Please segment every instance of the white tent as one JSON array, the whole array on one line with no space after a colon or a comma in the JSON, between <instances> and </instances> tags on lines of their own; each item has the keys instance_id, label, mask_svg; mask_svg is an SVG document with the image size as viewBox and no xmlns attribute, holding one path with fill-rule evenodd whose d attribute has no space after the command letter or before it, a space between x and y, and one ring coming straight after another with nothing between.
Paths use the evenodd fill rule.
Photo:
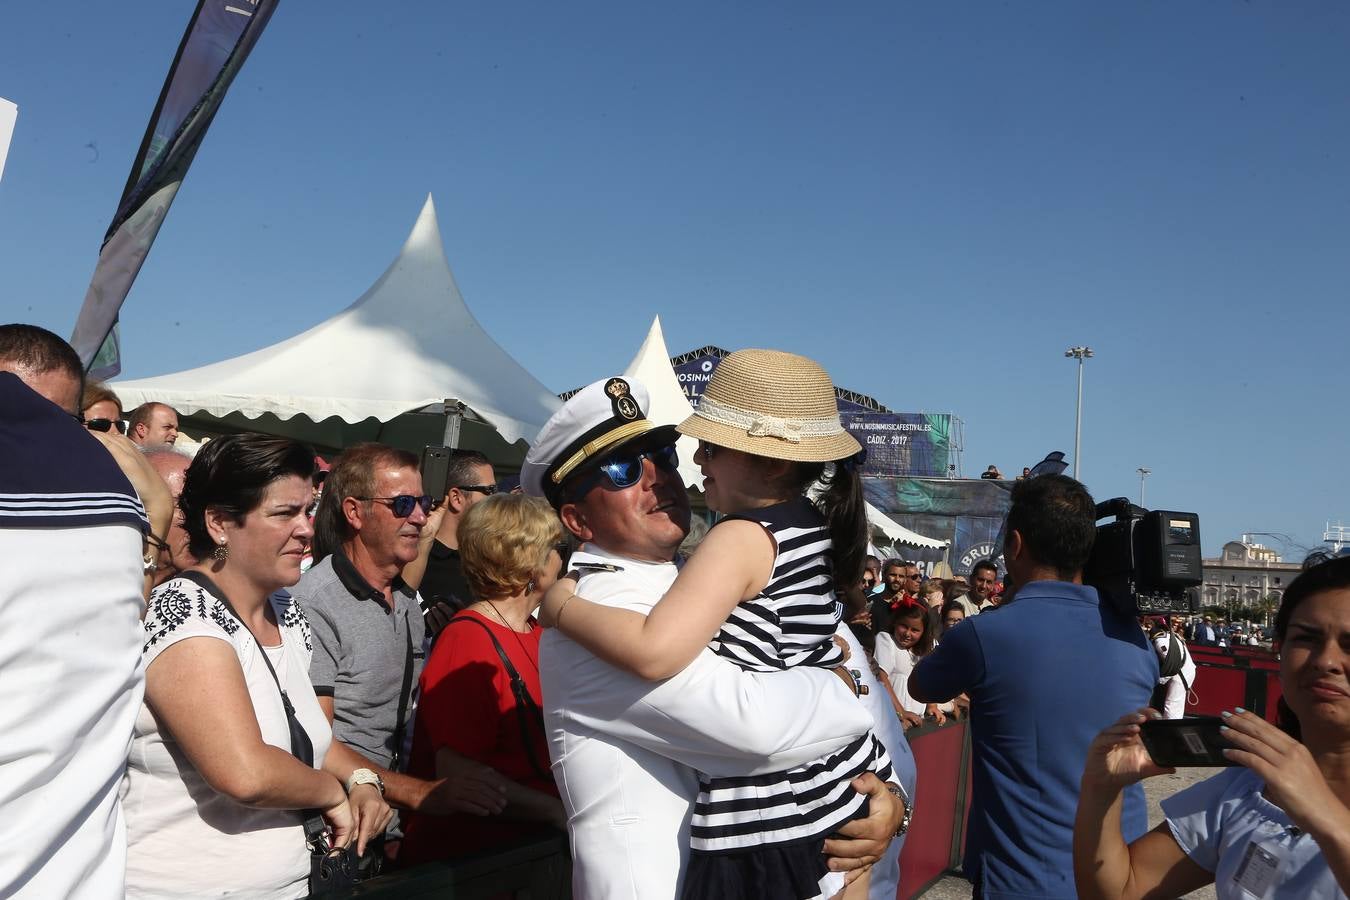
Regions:
<instances>
[{"instance_id":1,"label":"white tent","mask_svg":"<svg viewBox=\"0 0 1350 900\"><path fill-rule=\"evenodd\" d=\"M636 378L646 386L649 392L648 418L659 424L679 424L694 411L679 383L670 361L670 356L664 339L659 316L654 319L647 336L634 358L625 369L623 374ZM680 435L677 442L680 474L686 486L701 490L703 479L700 468L693 460L698 445L695 439Z\"/></svg>"},{"instance_id":2,"label":"white tent","mask_svg":"<svg viewBox=\"0 0 1350 900\"><path fill-rule=\"evenodd\" d=\"M560 401L487 334L466 306L446 259L430 194L399 255L380 278L351 306L300 334L251 353L182 372L115 383L114 387L128 409L149 400L167 403L188 418L184 428L212 433L252 430L288 435L337 449L359 440L376 439L411 449L442 442L444 401L454 399L466 405L462 446L478 446L497 459L521 454L505 446L533 438Z\"/></svg>"},{"instance_id":3,"label":"white tent","mask_svg":"<svg viewBox=\"0 0 1350 900\"><path fill-rule=\"evenodd\" d=\"M662 424L678 424L694 412L672 366L658 315L654 320L647 336L634 358L624 370L624 374L635 377L645 384L650 394L649 419ZM879 533L891 547L899 545L930 549L940 549L947 546L946 542L925 537L899 525L870 504L865 504L870 529ZM702 472L692 459L698 443L694 439L681 436L677 444L680 460L680 475L688 488L702 489Z\"/></svg>"}]
</instances>

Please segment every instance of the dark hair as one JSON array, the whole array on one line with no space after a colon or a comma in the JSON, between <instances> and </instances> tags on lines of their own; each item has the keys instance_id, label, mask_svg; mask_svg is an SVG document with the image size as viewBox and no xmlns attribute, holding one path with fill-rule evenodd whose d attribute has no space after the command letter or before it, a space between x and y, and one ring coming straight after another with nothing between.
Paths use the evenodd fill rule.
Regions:
<instances>
[{"instance_id":1,"label":"dark hair","mask_svg":"<svg viewBox=\"0 0 1350 900\"><path fill-rule=\"evenodd\" d=\"M481 466L491 466L491 462L485 454L476 450L458 449L451 452L448 462L446 480L446 494L450 489L459 485L469 483L468 479L473 478L474 470Z\"/></svg>"},{"instance_id":2,"label":"dark hair","mask_svg":"<svg viewBox=\"0 0 1350 900\"><path fill-rule=\"evenodd\" d=\"M81 413L99 402L110 401L117 407L119 417L123 412L123 407L119 397L101 381L89 381L84 386L81 399Z\"/></svg>"},{"instance_id":3,"label":"dark hair","mask_svg":"<svg viewBox=\"0 0 1350 900\"><path fill-rule=\"evenodd\" d=\"M149 426L155 410L161 407L177 413L172 407L164 403L153 401L148 401L138 406L128 414L128 432L133 432L138 425Z\"/></svg>"},{"instance_id":4,"label":"dark hair","mask_svg":"<svg viewBox=\"0 0 1350 900\"><path fill-rule=\"evenodd\" d=\"M923 657L931 651L935 640L929 610L921 604L915 604L901 607L891 612L886 630L894 639L894 628L899 622L917 615L923 626L922 634L911 649L916 656Z\"/></svg>"},{"instance_id":5,"label":"dark hair","mask_svg":"<svg viewBox=\"0 0 1350 900\"><path fill-rule=\"evenodd\" d=\"M903 568L907 565L904 561L898 558L889 558L882 564L879 575L880 574L884 575L885 572L891 568Z\"/></svg>"},{"instance_id":6,"label":"dark hair","mask_svg":"<svg viewBox=\"0 0 1350 900\"><path fill-rule=\"evenodd\" d=\"M998 566L993 560L985 558L978 561L972 566L971 572L971 576L974 577L975 573L981 570L989 570L993 572L995 578L997 579L998 575Z\"/></svg>"},{"instance_id":7,"label":"dark hair","mask_svg":"<svg viewBox=\"0 0 1350 900\"><path fill-rule=\"evenodd\" d=\"M871 567L876 567L879 572L881 564L879 558L870 554L865 557L864 569Z\"/></svg>"},{"instance_id":8,"label":"dark hair","mask_svg":"<svg viewBox=\"0 0 1350 900\"><path fill-rule=\"evenodd\" d=\"M952 611L960 611L964 617L968 617L965 606L957 600L948 600L943 603L940 612L941 617L945 620L947 614Z\"/></svg>"},{"instance_id":9,"label":"dark hair","mask_svg":"<svg viewBox=\"0 0 1350 900\"><path fill-rule=\"evenodd\" d=\"M1327 591L1350 588L1350 556L1329 558L1324 552L1315 551L1309 558L1315 562L1309 567L1305 559L1305 568L1288 586L1284 593L1273 624L1274 644L1283 644L1292 617L1299 605L1312 596ZM1281 696L1277 706L1277 725L1294 738L1301 740L1301 727L1293 711Z\"/></svg>"},{"instance_id":10,"label":"dark hair","mask_svg":"<svg viewBox=\"0 0 1350 900\"><path fill-rule=\"evenodd\" d=\"M309 481L315 468L313 449L292 439L245 432L211 440L200 450L187 470L179 503L184 515L184 528L188 534L190 552L199 559L209 559L215 546L208 532L205 519L207 510L213 508L229 514L238 524L250 512L258 507L268 486L279 479L294 475Z\"/></svg>"},{"instance_id":11,"label":"dark hair","mask_svg":"<svg viewBox=\"0 0 1350 900\"><path fill-rule=\"evenodd\" d=\"M1012 504L1007 516L1005 532L1010 537L1013 531L1020 533L1028 556L1037 563L1054 568L1059 579L1070 580L1079 574L1088 560L1095 536L1096 522L1095 502L1084 486L1068 476L1047 474L1015 482L1011 494Z\"/></svg>"},{"instance_id":12,"label":"dark hair","mask_svg":"<svg viewBox=\"0 0 1350 900\"><path fill-rule=\"evenodd\" d=\"M824 517L831 540L830 556L833 569L833 577L837 588L851 586L861 579L868 545L868 529L860 476L855 469L841 463L795 463L797 486L803 493L812 485L819 482L825 489L815 497L814 503Z\"/></svg>"},{"instance_id":13,"label":"dark hair","mask_svg":"<svg viewBox=\"0 0 1350 900\"><path fill-rule=\"evenodd\" d=\"M5 369L6 365L40 375L56 370L64 371L78 382L82 394L84 383L84 367L78 355L68 342L49 330L38 326L19 323L0 325L0 369Z\"/></svg>"},{"instance_id":14,"label":"dark hair","mask_svg":"<svg viewBox=\"0 0 1350 900\"><path fill-rule=\"evenodd\" d=\"M954 579L944 579L944 601L951 601L959 597L968 593L968 586Z\"/></svg>"},{"instance_id":15,"label":"dark hair","mask_svg":"<svg viewBox=\"0 0 1350 900\"><path fill-rule=\"evenodd\" d=\"M374 442L363 442L351 446L333 460L327 477L324 481L324 490L316 511L314 520L313 561L317 563L335 551L351 536L342 505L346 497L372 497L376 488L376 470L381 467L400 469L418 469L418 458L410 452Z\"/></svg>"}]
</instances>

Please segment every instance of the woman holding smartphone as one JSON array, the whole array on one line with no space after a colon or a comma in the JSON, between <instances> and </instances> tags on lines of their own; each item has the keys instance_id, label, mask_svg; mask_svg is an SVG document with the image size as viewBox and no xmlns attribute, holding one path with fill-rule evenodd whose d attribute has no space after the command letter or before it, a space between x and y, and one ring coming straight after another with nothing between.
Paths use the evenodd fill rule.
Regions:
<instances>
[{"instance_id":1,"label":"woman holding smartphone","mask_svg":"<svg viewBox=\"0 0 1350 900\"><path fill-rule=\"evenodd\" d=\"M1082 898L1178 897L1212 882L1220 899L1257 897L1265 900L1344 897L1350 888L1350 556L1308 567L1287 589L1274 626L1283 692L1279 728L1242 709L1224 713L1223 737L1233 746L1223 752L1235 766L1162 802L1167 821L1127 847L1120 833L1120 793L1126 785L1175 770L1155 765L1140 740L1140 725L1156 712L1137 710L1103 731L1091 746L1083 777L1075 827L1074 862L1077 891Z\"/></svg>"}]
</instances>

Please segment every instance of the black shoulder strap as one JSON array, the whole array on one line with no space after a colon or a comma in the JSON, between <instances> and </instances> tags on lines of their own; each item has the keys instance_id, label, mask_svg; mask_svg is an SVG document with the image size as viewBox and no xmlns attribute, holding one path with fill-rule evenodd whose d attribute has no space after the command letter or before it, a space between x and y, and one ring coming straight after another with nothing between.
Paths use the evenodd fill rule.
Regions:
<instances>
[{"instance_id":1,"label":"black shoulder strap","mask_svg":"<svg viewBox=\"0 0 1350 900\"><path fill-rule=\"evenodd\" d=\"M407 720L407 711L410 701L414 656L411 638L411 625L406 610L404 616L407 642L405 664L398 707L396 725L393 738L394 744L389 770L396 772L400 770Z\"/></svg>"},{"instance_id":2,"label":"black shoulder strap","mask_svg":"<svg viewBox=\"0 0 1350 900\"><path fill-rule=\"evenodd\" d=\"M294 708L263 646L237 612L225 594L211 578L196 570L182 571L178 576L192 582L222 603L230 614L252 637L261 657L278 688L287 722L291 746L290 752L300 761L311 768L314 768L314 751L311 739L297 718ZM304 810L306 838L313 843L326 829L318 809Z\"/></svg>"},{"instance_id":3,"label":"black shoulder strap","mask_svg":"<svg viewBox=\"0 0 1350 900\"><path fill-rule=\"evenodd\" d=\"M538 777L551 780L552 776L547 767L540 765L534 752L527 725L527 719L534 719L540 732L545 733L542 711L529 693L525 682L510 660L503 647L487 625L475 618L467 616L456 616L446 623L446 628L457 622L469 622L478 626L488 635L511 683L512 691L517 703L518 718L524 747L530 766Z\"/></svg>"}]
</instances>

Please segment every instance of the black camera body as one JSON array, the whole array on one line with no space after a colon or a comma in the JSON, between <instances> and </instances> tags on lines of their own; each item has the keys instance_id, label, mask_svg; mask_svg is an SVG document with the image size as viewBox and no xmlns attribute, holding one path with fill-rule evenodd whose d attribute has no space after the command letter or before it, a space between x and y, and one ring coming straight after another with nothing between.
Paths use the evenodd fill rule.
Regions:
<instances>
[{"instance_id":1,"label":"black camera body","mask_svg":"<svg viewBox=\"0 0 1350 900\"><path fill-rule=\"evenodd\" d=\"M1199 597L1192 589L1202 583L1202 565L1198 515L1194 513L1158 510L1149 511L1133 504L1126 498L1116 498L1096 505L1097 521L1114 516L1114 521L1098 525L1094 544L1082 577L1085 583L1096 588L1100 596L1116 608L1132 616L1183 614L1199 612Z\"/></svg>"}]
</instances>

